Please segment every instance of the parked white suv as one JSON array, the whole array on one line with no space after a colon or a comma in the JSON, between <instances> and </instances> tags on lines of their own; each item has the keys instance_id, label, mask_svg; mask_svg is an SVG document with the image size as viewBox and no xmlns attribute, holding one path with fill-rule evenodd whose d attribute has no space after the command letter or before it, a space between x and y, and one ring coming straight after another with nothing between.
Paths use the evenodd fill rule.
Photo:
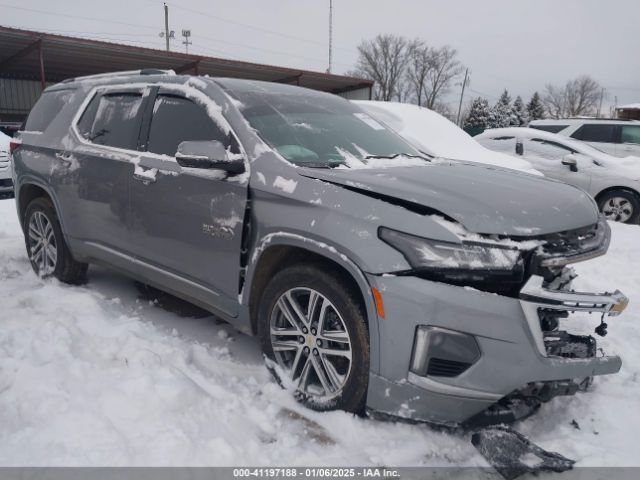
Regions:
<instances>
[{"instance_id":1,"label":"parked white suv","mask_svg":"<svg viewBox=\"0 0 640 480\"><path fill-rule=\"evenodd\" d=\"M0 131L0 197L13 192L12 171L9 153L9 146L11 138Z\"/></svg>"},{"instance_id":2,"label":"parked white suv","mask_svg":"<svg viewBox=\"0 0 640 480\"><path fill-rule=\"evenodd\" d=\"M499 128L487 130L474 138L485 147L495 151L513 155L518 159L525 159L532 163L534 167L546 176L584 189L595 198L602 213L610 220L637 224L640 219L640 158L630 157L622 159L610 155L582 142L548 132L529 128Z\"/></svg>"},{"instance_id":3,"label":"parked white suv","mask_svg":"<svg viewBox=\"0 0 640 480\"><path fill-rule=\"evenodd\" d=\"M618 157L640 156L640 121L605 119L559 119L557 120L537 120L530 122L529 127L569 137L586 142L605 152Z\"/></svg>"}]
</instances>

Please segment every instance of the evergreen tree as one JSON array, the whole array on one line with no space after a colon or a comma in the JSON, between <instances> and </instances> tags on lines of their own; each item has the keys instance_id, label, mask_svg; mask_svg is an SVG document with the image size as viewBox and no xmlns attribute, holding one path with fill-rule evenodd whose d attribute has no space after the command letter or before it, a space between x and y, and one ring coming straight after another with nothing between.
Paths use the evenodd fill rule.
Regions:
<instances>
[{"instance_id":1,"label":"evergreen tree","mask_svg":"<svg viewBox=\"0 0 640 480\"><path fill-rule=\"evenodd\" d=\"M487 128L489 118L490 108L487 100L481 97L478 97L473 100L469 113L464 123L464 127L474 127Z\"/></svg>"},{"instance_id":2,"label":"evergreen tree","mask_svg":"<svg viewBox=\"0 0 640 480\"><path fill-rule=\"evenodd\" d=\"M512 116L511 98L506 88L498 101L491 110L489 118L489 128L500 128L507 127L514 124L516 120Z\"/></svg>"},{"instance_id":3,"label":"evergreen tree","mask_svg":"<svg viewBox=\"0 0 640 480\"><path fill-rule=\"evenodd\" d=\"M529 116L529 120L536 120L545 118L545 110L538 92L535 92L532 97L530 101L527 105L527 111Z\"/></svg>"},{"instance_id":4,"label":"evergreen tree","mask_svg":"<svg viewBox=\"0 0 640 480\"><path fill-rule=\"evenodd\" d=\"M512 126L516 126L521 127L527 125L529 121L529 117L528 112L524 105L522 98L518 95L513 104L512 109L512 117L513 121Z\"/></svg>"}]
</instances>

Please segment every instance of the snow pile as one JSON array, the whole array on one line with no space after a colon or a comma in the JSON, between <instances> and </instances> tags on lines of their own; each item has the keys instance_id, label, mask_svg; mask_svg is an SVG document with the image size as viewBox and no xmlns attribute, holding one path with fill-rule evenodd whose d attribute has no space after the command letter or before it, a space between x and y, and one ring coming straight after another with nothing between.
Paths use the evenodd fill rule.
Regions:
<instances>
[{"instance_id":1,"label":"snow pile","mask_svg":"<svg viewBox=\"0 0 640 480\"><path fill-rule=\"evenodd\" d=\"M387 125L409 141L425 152L438 157L468 162L475 162L522 171L527 173L541 175L529 162L503 154L492 151L482 146L469 135L446 118L431 110L416 105L388 102L354 101L358 106Z\"/></svg>"},{"instance_id":2,"label":"snow pile","mask_svg":"<svg viewBox=\"0 0 640 480\"><path fill-rule=\"evenodd\" d=\"M0 285L3 296L0 323L0 465L311 465L394 466L487 465L465 436L450 435L417 425L397 424L358 418L340 411L322 414L303 409L272 381L265 368L257 341L204 314L196 318L179 316L142 297L129 279L91 266L88 285L74 288L52 280L41 280L32 273L24 251L24 243L12 200L0 201ZM636 401L640 396L640 327L636 322L640 309L634 300L640 289L640 272L629 263L640 256L640 228L614 224L611 254L576 268L581 275L575 287L609 289L617 287L632 296L631 305L622 317L609 320L610 334L600 343L606 349L621 352L624 362L621 374L596 380L591 392L568 399L562 397L542 407L539 413L517 427L545 449L558 451L579 461L577 465L639 465L640 448L635 440L640 424ZM599 319L582 315L572 322L586 332L592 332ZM575 418L580 430L570 424Z\"/></svg>"}]
</instances>

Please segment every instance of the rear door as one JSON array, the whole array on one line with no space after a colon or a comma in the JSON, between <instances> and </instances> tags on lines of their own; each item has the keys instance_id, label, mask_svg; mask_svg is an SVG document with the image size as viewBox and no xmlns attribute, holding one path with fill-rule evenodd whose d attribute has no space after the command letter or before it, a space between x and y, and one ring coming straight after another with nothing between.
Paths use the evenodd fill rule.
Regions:
<instances>
[{"instance_id":1,"label":"rear door","mask_svg":"<svg viewBox=\"0 0 640 480\"><path fill-rule=\"evenodd\" d=\"M89 249L92 256L104 259L128 270L134 269L128 255L131 241L129 232L130 220L130 183L134 168L134 161L138 155L136 151L142 118L145 88L109 87L97 89L79 113L73 126L79 141L78 145L70 151L58 152L58 160L66 169L64 176L58 184L59 198L65 212L67 234L80 241Z\"/></svg>"},{"instance_id":2,"label":"rear door","mask_svg":"<svg viewBox=\"0 0 640 480\"><path fill-rule=\"evenodd\" d=\"M131 177L133 247L139 260L142 275L155 283L214 307L231 316L237 316L237 297L239 292L241 247L247 191L247 182L237 177L228 177L224 172L217 170L181 168L174 159L177 148L182 141L197 140L219 140L235 153L240 153L239 146L233 135L210 117L205 106L186 97L177 90L158 89L152 94L143 130L147 132L141 146L144 151Z\"/></svg>"},{"instance_id":3,"label":"rear door","mask_svg":"<svg viewBox=\"0 0 640 480\"><path fill-rule=\"evenodd\" d=\"M612 155L616 155L617 145L619 143L620 135L619 125L602 123L587 123L578 128L571 136L572 138L584 141L601 150Z\"/></svg>"},{"instance_id":4,"label":"rear door","mask_svg":"<svg viewBox=\"0 0 640 480\"><path fill-rule=\"evenodd\" d=\"M620 142L617 146L616 154L621 157L632 156L636 156L640 157L640 125L621 125L621 137Z\"/></svg>"}]
</instances>

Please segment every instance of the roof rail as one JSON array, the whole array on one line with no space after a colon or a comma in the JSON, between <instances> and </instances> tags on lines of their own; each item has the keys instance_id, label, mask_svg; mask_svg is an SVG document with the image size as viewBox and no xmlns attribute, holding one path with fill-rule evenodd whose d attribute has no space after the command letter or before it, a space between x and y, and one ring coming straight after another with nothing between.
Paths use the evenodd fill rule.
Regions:
<instances>
[{"instance_id":1,"label":"roof rail","mask_svg":"<svg viewBox=\"0 0 640 480\"><path fill-rule=\"evenodd\" d=\"M143 69L139 70L122 71L114 72L110 72L98 74L83 76L76 77L67 79L60 83L68 83L79 80L94 79L111 78L124 76L147 75L175 75L175 72L172 70L156 69Z\"/></svg>"}]
</instances>

